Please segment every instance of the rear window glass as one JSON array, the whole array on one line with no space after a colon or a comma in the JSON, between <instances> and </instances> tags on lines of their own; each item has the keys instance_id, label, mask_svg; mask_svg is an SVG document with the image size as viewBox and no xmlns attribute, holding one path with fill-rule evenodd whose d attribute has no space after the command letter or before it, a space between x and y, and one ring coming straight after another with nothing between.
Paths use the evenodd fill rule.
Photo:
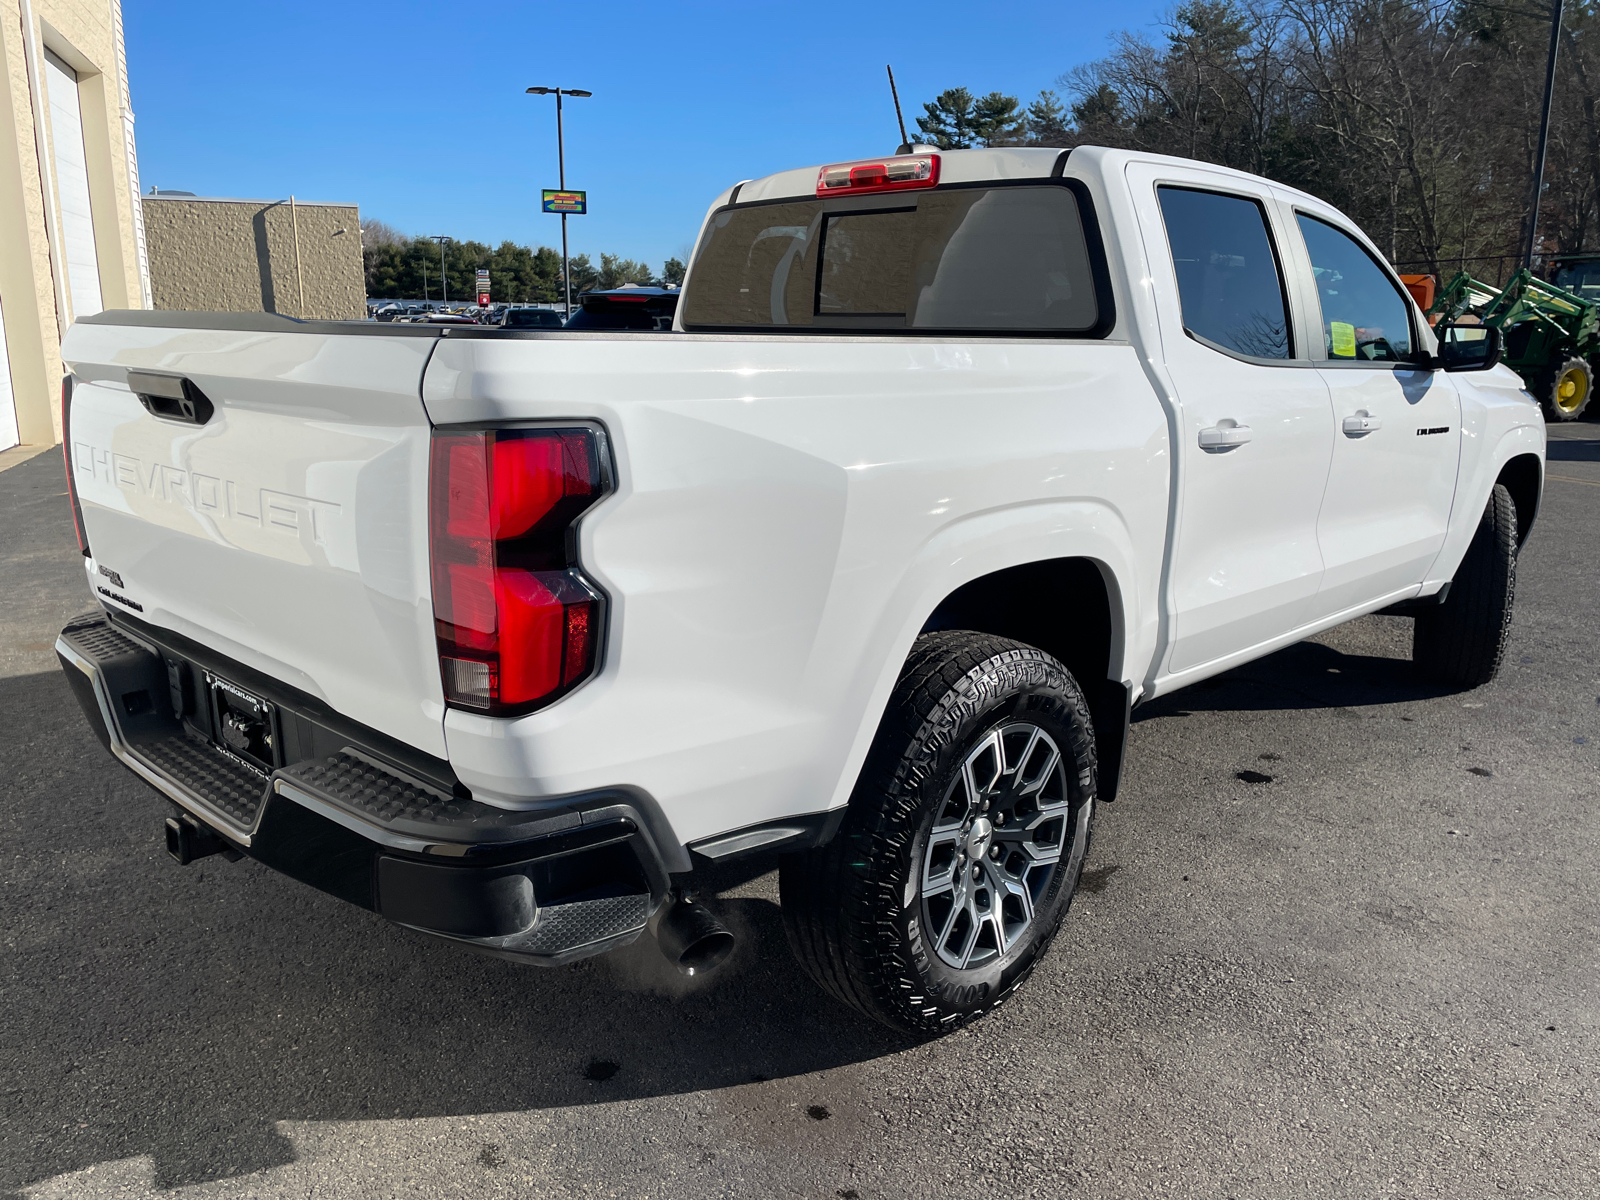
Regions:
<instances>
[{"instance_id":1,"label":"rear window glass","mask_svg":"<svg viewBox=\"0 0 1600 1200\"><path fill-rule=\"evenodd\" d=\"M1079 201L1068 187L1054 185L933 191L917 195L786 202L725 211L714 215L699 252L684 302L684 323L692 327L799 327L876 330L904 329L1084 333L1096 329L1100 316Z\"/></svg>"},{"instance_id":2,"label":"rear window glass","mask_svg":"<svg viewBox=\"0 0 1600 1200\"><path fill-rule=\"evenodd\" d=\"M642 303L638 302L610 301L598 297L586 300L565 324L567 330L624 330L670 332L676 305L676 297Z\"/></svg>"},{"instance_id":3,"label":"rear window glass","mask_svg":"<svg viewBox=\"0 0 1600 1200\"><path fill-rule=\"evenodd\" d=\"M504 316L504 326L510 328L561 328L563 323L561 315L553 310L523 310L509 310Z\"/></svg>"}]
</instances>

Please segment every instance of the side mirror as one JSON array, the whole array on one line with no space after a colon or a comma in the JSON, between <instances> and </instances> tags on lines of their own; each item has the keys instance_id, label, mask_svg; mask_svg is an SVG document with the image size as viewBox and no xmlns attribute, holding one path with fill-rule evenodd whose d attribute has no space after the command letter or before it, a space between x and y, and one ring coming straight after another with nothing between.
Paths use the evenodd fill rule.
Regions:
<instances>
[{"instance_id":1,"label":"side mirror","mask_svg":"<svg viewBox=\"0 0 1600 1200\"><path fill-rule=\"evenodd\" d=\"M1503 351L1502 331L1496 327L1452 325L1441 331L1436 364L1448 372L1488 371L1500 362Z\"/></svg>"}]
</instances>

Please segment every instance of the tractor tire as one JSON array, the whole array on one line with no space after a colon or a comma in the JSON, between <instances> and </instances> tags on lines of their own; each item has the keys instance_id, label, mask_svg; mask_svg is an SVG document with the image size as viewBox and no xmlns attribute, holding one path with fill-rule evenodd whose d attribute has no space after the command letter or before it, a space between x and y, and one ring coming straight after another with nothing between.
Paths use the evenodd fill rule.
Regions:
<instances>
[{"instance_id":1,"label":"tractor tire","mask_svg":"<svg viewBox=\"0 0 1600 1200\"><path fill-rule=\"evenodd\" d=\"M1414 665L1426 679L1452 687L1474 688L1493 681L1501 665L1512 621L1517 551L1517 521L1515 505L1508 489L1502 484L1495 485L1472 542L1452 582L1445 603L1421 613L1415 619L1412 654Z\"/></svg>"},{"instance_id":2,"label":"tractor tire","mask_svg":"<svg viewBox=\"0 0 1600 1200\"><path fill-rule=\"evenodd\" d=\"M1593 391L1593 372L1588 362L1580 358L1568 358L1540 377L1534 394L1541 404L1548 422L1565 422L1579 419L1589 404Z\"/></svg>"}]
</instances>

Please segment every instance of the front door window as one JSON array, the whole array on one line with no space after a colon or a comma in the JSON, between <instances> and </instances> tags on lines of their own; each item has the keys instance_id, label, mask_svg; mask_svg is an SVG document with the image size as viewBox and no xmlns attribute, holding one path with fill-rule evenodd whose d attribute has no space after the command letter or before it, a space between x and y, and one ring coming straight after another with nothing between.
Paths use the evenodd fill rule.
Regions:
<instances>
[{"instance_id":1,"label":"front door window","mask_svg":"<svg viewBox=\"0 0 1600 1200\"><path fill-rule=\"evenodd\" d=\"M1320 303L1325 355L1332 361L1397 363L1410 361L1414 352L1407 304L1386 274L1354 239L1327 223L1305 214L1296 214L1311 262Z\"/></svg>"}]
</instances>

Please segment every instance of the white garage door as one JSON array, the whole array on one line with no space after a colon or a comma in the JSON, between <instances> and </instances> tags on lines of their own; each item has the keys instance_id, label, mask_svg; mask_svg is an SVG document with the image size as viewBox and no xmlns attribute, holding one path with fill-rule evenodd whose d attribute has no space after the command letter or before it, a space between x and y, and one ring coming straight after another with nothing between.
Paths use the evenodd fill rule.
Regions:
<instances>
[{"instance_id":1,"label":"white garage door","mask_svg":"<svg viewBox=\"0 0 1600 1200\"><path fill-rule=\"evenodd\" d=\"M6 346L3 308L0 308L0 451L17 444L19 439L15 413L14 394Z\"/></svg>"},{"instance_id":2,"label":"white garage door","mask_svg":"<svg viewBox=\"0 0 1600 1200\"><path fill-rule=\"evenodd\" d=\"M53 53L46 51L49 108L64 252L73 317L95 314L103 309L89 194L85 149L76 72Z\"/></svg>"}]
</instances>

